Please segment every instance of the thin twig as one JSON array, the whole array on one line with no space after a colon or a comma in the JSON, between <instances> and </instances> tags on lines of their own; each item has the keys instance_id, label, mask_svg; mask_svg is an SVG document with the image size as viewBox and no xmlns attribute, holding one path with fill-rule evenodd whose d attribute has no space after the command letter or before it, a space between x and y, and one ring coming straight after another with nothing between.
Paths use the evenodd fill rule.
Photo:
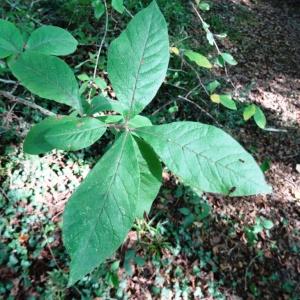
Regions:
<instances>
[{"instance_id":1,"label":"thin twig","mask_svg":"<svg viewBox=\"0 0 300 300\"><path fill-rule=\"evenodd\" d=\"M178 98L191 104L192 104L204 113L216 123L219 127L223 127L212 115L199 105L193 101L183 96L179 95Z\"/></svg>"},{"instance_id":2,"label":"thin twig","mask_svg":"<svg viewBox=\"0 0 300 300\"><path fill-rule=\"evenodd\" d=\"M7 84L16 84L17 82L12 80L8 80L0 78L0 82Z\"/></svg>"},{"instance_id":3,"label":"thin twig","mask_svg":"<svg viewBox=\"0 0 300 300\"><path fill-rule=\"evenodd\" d=\"M203 28L207 31L205 32L209 32L213 35L212 36L213 43L217 51L218 55L222 55L222 52L221 52L219 47L214 37L214 34L208 29ZM206 23L201 16L199 12L193 3L192 2L192 7L193 9L196 13L200 20L202 24L202 25L206 24ZM235 87L235 86L231 79L230 79L227 67L226 68L226 63L224 60L224 68L226 76L230 83L233 87L234 89Z\"/></svg>"},{"instance_id":4,"label":"thin twig","mask_svg":"<svg viewBox=\"0 0 300 300\"><path fill-rule=\"evenodd\" d=\"M209 96L209 93L206 88L202 81L202 80L197 70L182 57L181 58L183 63L189 67L196 75L197 79L198 79L199 83L207 95Z\"/></svg>"},{"instance_id":5,"label":"thin twig","mask_svg":"<svg viewBox=\"0 0 300 300\"><path fill-rule=\"evenodd\" d=\"M97 70L99 62L99 60L101 53L106 37L108 30L108 12L106 0L103 0L103 2L105 6L105 30L102 38L100 44L97 54L95 65L93 73L93 82L95 79L97 74ZM91 86L88 97L88 102L90 102L91 98L92 88Z\"/></svg>"},{"instance_id":6,"label":"thin twig","mask_svg":"<svg viewBox=\"0 0 300 300\"><path fill-rule=\"evenodd\" d=\"M13 94L4 91L0 91L0 96L2 96L11 101L14 102L21 104L22 104L31 108L39 110L42 113L47 116L56 116L56 114L36 104L29 101L13 95Z\"/></svg>"}]
</instances>

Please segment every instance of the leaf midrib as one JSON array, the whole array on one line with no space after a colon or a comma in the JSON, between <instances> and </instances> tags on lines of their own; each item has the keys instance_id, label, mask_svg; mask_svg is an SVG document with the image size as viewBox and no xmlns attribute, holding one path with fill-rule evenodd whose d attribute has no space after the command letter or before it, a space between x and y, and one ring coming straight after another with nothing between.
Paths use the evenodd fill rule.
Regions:
<instances>
[{"instance_id":1,"label":"leaf midrib","mask_svg":"<svg viewBox=\"0 0 300 300\"><path fill-rule=\"evenodd\" d=\"M153 133L146 132L144 131L145 134L149 134L154 136L158 138L173 144L181 148L181 149L185 149L184 148L193 153L197 156L201 156L205 159L209 161L213 164L218 164L223 168L224 168L237 175L240 176L240 173L239 173L232 169L228 167L223 165L217 161L214 161L210 158L206 156L201 153L198 153L191 149L186 146L183 146L170 139L171 138L165 139L167 138L162 139L162 136L164 137L164 135L158 135ZM246 177L243 177L246 179L257 185L258 184L263 187L265 186L263 185L262 185L250 178ZM142 130L138 129L134 131L138 131L143 132Z\"/></svg>"}]
</instances>

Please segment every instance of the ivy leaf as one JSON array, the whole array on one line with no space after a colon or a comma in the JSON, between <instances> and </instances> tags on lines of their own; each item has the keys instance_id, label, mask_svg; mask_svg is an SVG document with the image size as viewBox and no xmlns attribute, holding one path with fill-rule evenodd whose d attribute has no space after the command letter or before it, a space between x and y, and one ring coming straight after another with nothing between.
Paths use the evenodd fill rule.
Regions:
<instances>
[{"instance_id":1,"label":"ivy leaf","mask_svg":"<svg viewBox=\"0 0 300 300\"><path fill-rule=\"evenodd\" d=\"M88 112L89 115L92 115L98 112L105 111L114 111L122 114L125 108L124 107L119 101L112 100L108 98L101 95L99 95L94 98L93 99L91 103L91 107Z\"/></svg>"},{"instance_id":2,"label":"ivy leaf","mask_svg":"<svg viewBox=\"0 0 300 300\"><path fill-rule=\"evenodd\" d=\"M55 125L57 121L57 117L50 117L45 119L31 128L25 139L23 147L24 152L34 155L42 154L50 151L55 148L45 140L45 135L47 131Z\"/></svg>"},{"instance_id":3,"label":"ivy leaf","mask_svg":"<svg viewBox=\"0 0 300 300\"><path fill-rule=\"evenodd\" d=\"M98 266L114 253L124 240L133 223L136 216L136 206L139 196L139 185L140 181L138 164L136 156L132 136L127 132L122 134L111 148L100 160L71 197L67 204L63 217L63 241L71 257L69 286L73 285L78 280Z\"/></svg>"},{"instance_id":4,"label":"ivy leaf","mask_svg":"<svg viewBox=\"0 0 300 300\"><path fill-rule=\"evenodd\" d=\"M254 117L254 115L256 111L256 106L253 104L252 104L248 106L244 109L243 113L243 117L245 121L248 121L253 115Z\"/></svg>"},{"instance_id":5,"label":"ivy leaf","mask_svg":"<svg viewBox=\"0 0 300 300\"><path fill-rule=\"evenodd\" d=\"M27 51L20 55L20 58L10 67L15 77L31 92L42 98L44 98L68 105L81 112L83 111L81 99L80 100L78 85L75 77L72 71L64 61L56 57L35 52Z\"/></svg>"},{"instance_id":6,"label":"ivy leaf","mask_svg":"<svg viewBox=\"0 0 300 300\"><path fill-rule=\"evenodd\" d=\"M257 125L262 129L264 129L266 125L266 118L263 111L262 111L260 107L256 106L256 110L254 115L254 119Z\"/></svg>"},{"instance_id":7,"label":"ivy leaf","mask_svg":"<svg viewBox=\"0 0 300 300\"><path fill-rule=\"evenodd\" d=\"M67 116L59 119L53 125L45 134L45 140L54 148L62 150L70 151L74 151L82 149L88 147L93 144L105 133L106 129L106 125L98 119L86 117L84 118L80 118Z\"/></svg>"},{"instance_id":8,"label":"ivy leaf","mask_svg":"<svg viewBox=\"0 0 300 300\"><path fill-rule=\"evenodd\" d=\"M24 42L21 34L17 27L12 23L8 21L0 19L0 59L5 58L13 54L16 54L21 52L23 48L23 44Z\"/></svg>"},{"instance_id":9,"label":"ivy leaf","mask_svg":"<svg viewBox=\"0 0 300 300\"><path fill-rule=\"evenodd\" d=\"M140 182L139 199L137 203L136 210L136 216L142 218L145 211L148 214L151 208L152 204L158 193L160 189L162 182L162 167L160 162L156 154L150 146L141 139L135 137L136 147L136 151L139 168L140 174Z\"/></svg>"},{"instance_id":10,"label":"ivy leaf","mask_svg":"<svg viewBox=\"0 0 300 300\"><path fill-rule=\"evenodd\" d=\"M44 54L62 56L68 55L76 51L78 43L76 39L67 31L59 27L53 26L43 26L33 31L28 40L26 47L26 49Z\"/></svg>"},{"instance_id":11,"label":"ivy leaf","mask_svg":"<svg viewBox=\"0 0 300 300\"><path fill-rule=\"evenodd\" d=\"M231 54L227 53L222 53L221 56L225 62L226 62L231 65L237 65L237 61L235 60Z\"/></svg>"},{"instance_id":12,"label":"ivy leaf","mask_svg":"<svg viewBox=\"0 0 300 300\"><path fill-rule=\"evenodd\" d=\"M169 45L167 27L166 22L154 0L149 6L141 11L132 19L123 33L115 40L111 43L108 53L108 72L111 83L119 101L126 106L125 115L130 118L142 111L155 96L166 75L169 59Z\"/></svg>"},{"instance_id":13,"label":"ivy leaf","mask_svg":"<svg viewBox=\"0 0 300 300\"><path fill-rule=\"evenodd\" d=\"M198 66L206 68L212 68L212 65L206 57L201 54L198 53L191 50L188 50L183 53L192 61L195 62Z\"/></svg>"},{"instance_id":14,"label":"ivy leaf","mask_svg":"<svg viewBox=\"0 0 300 300\"><path fill-rule=\"evenodd\" d=\"M125 8L124 3L123 5L123 0L112 0L112 7L117 11L122 14L124 12Z\"/></svg>"},{"instance_id":15,"label":"ivy leaf","mask_svg":"<svg viewBox=\"0 0 300 300\"><path fill-rule=\"evenodd\" d=\"M236 104L234 100L232 99L231 95L227 94L223 94L225 95L220 95L220 103L224 106L232 110L237 110Z\"/></svg>"},{"instance_id":16,"label":"ivy leaf","mask_svg":"<svg viewBox=\"0 0 300 300\"><path fill-rule=\"evenodd\" d=\"M230 136L222 130L212 126L194 122L176 122L170 124L146 127L136 129L136 133L152 146L154 150L160 157L171 171L182 178L183 182L202 191L214 193L218 193L233 196L241 196L252 195L271 192L271 188L266 183L262 172L250 154L243 149L243 147Z\"/></svg>"}]
</instances>

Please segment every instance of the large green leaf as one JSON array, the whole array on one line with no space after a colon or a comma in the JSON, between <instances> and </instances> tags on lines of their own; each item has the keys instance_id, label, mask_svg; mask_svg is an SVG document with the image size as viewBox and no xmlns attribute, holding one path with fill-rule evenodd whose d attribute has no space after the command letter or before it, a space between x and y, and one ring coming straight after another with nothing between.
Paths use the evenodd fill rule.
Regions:
<instances>
[{"instance_id":1,"label":"large green leaf","mask_svg":"<svg viewBox=\"0 0 300 300\"><path fill-rule=\"evenodd\" d=\"M29 50L36 51L40 53L51 55L55 55L62 56L67 55L72 53L76 50L78 42L69 32L59 27L53 26L42 26L34 31L30 36L27 43L26 48Z\"/></svg>"},{"instance_id":2,"label":"large green leaf","mask_svg":"<svg viewBox=\"0 0 300 300\"><path fill-rule=\"evenodd\" d=\"M63 222L63 237L64 243L71 257L71 268L70 272L69 285L71 285L98 266L108 257L114 253L124 240L134 221L136 214L136 204L138 200L139 186L140 181L139 170L132 137L127 131L121 135L109 151L103 156L76 191L68 202L64 213Z\"/></svg>"},{"instance_id":3,"label":"large green leaf","mask_svg":"<svg viewBox=\"0 0 300 300\"><path fill-rule=\"evenodd\" d=\"M153 202L155 199L160 189L162 182L162 167L160 162L156 154L150 146L141 139L135 137L136 147L136 152L139 166L140 176L140 184L139 199L137 203L136 210L136 217L143 217L144 212L149 213Z\"/></svg>"},{"instance_id":4,"label":"large green leaf","mask_svg":"<svg viewBox=\"0 0 300 300\"><path fill-rule=\"evenodd\" d=\"M82 103L79 94L78 84L72 71L64 61L56 57L29 51L25 51L20 57L11 67L11 69L15 77L31 92L43 98L56 101L60 103L66 104L76 109L80 112L82 112Z\"/></svg>"},{"instance_id":5,"label":"large green leaf","mask_svg":"<svg viewBox=\"0 0 300 300\"><path fill-rule=\"evenodd\" d=\"M118 100L123 103L126 107L125 113L131 117L141 112L148 103L153 99L157 92L165 77L168 65L169 57L169 47L167 27L165 20L154 0L149 6L137 14L131 21L119 37L111 43L108 53L108 70L109 78L116 93Z\"/></svg>"},{"instance_id":6,"label":"large green leaf","mask_svg":"<svg viewBox=\"0 0 300 300\"><path fill-rule=\"evenodd\" d=\"M241 145L225 132L213 126L203 124L194 122L176 122L170 124L146 127L136 129L136 133L152 146L154 150L166 164L170 170L180 177L187 184L206 192L219 193L232 196L241 196L272 192L271 189L266 183L262 172L252 157Z\"/></svg>"},{"instance_id":7,"label":"large green leaf","mask_svg":"<svg viewBox=\"0 0 300 300\"><path fill-rule=\"evenodd\" d=\"M69 151L74 151L88 147L94 143L105 133L106 129L106 124L97 119L88 117L80 118L68 116L57 120L53 125L45 134L45 140L54 148Z\"/></svg>"},{"instance_id":8,"label":"large green leaf","mask_svg":"<svg viewBox=\"0 0 300 300\"><path fill-rule=\"evenodd\" d=\"M0 59L5 58L13 54L16 54L22 51L23 45L23 39L21 34L14 24L8 21L0 19Z\"/></svg>"},{"instance_id":9,"label":"large green leaf","mask_svg":"<svg viewBox=\"0 0 300 300\"><path fill-rule=\"evenodd\" d=\"M25 139L23 147L24 152L34 155L42 154L50 151L55 148L45 140L45 136L46 132L56 124L58 119L55 117L50 117L45 119L31 128Z\"/></svg>"}]
</instances>

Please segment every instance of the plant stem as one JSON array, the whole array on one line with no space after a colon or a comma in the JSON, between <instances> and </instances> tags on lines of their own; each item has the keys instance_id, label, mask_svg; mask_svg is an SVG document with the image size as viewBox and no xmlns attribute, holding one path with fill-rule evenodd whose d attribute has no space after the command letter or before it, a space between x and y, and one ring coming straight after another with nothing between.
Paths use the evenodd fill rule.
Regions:
<instances>
[{"instance_id":1,"label":"plant stem","mask_svg":"<svg viewBox=\"0 0 300 300\"><path fill-rule=\"evenodd\" d=\"M21 104L22 104L31 108L39 110L42 113L47 116L56 116L56 114L36 104L29 101L13 95L13 94L4 91L0 91L0 96L2 96L11 101L14 102Z\"/></svg>"},{"instance_id":2,"label":"plant stem","mask_svg":"<svg viewBox=\"0 0 300 300\"><path fill-rule=\"evenodd\" d=\"M106 0L103 0L105 7L105 30L99 46L98 52L97 53L95 65L93 73L93 82L95 79L97 74L97 70L101 53L107 33L108 29L108 12ZM91 86L88 97L88 101L90 104L92 89L92 88Z\"/></svg>"}]
</instances>

